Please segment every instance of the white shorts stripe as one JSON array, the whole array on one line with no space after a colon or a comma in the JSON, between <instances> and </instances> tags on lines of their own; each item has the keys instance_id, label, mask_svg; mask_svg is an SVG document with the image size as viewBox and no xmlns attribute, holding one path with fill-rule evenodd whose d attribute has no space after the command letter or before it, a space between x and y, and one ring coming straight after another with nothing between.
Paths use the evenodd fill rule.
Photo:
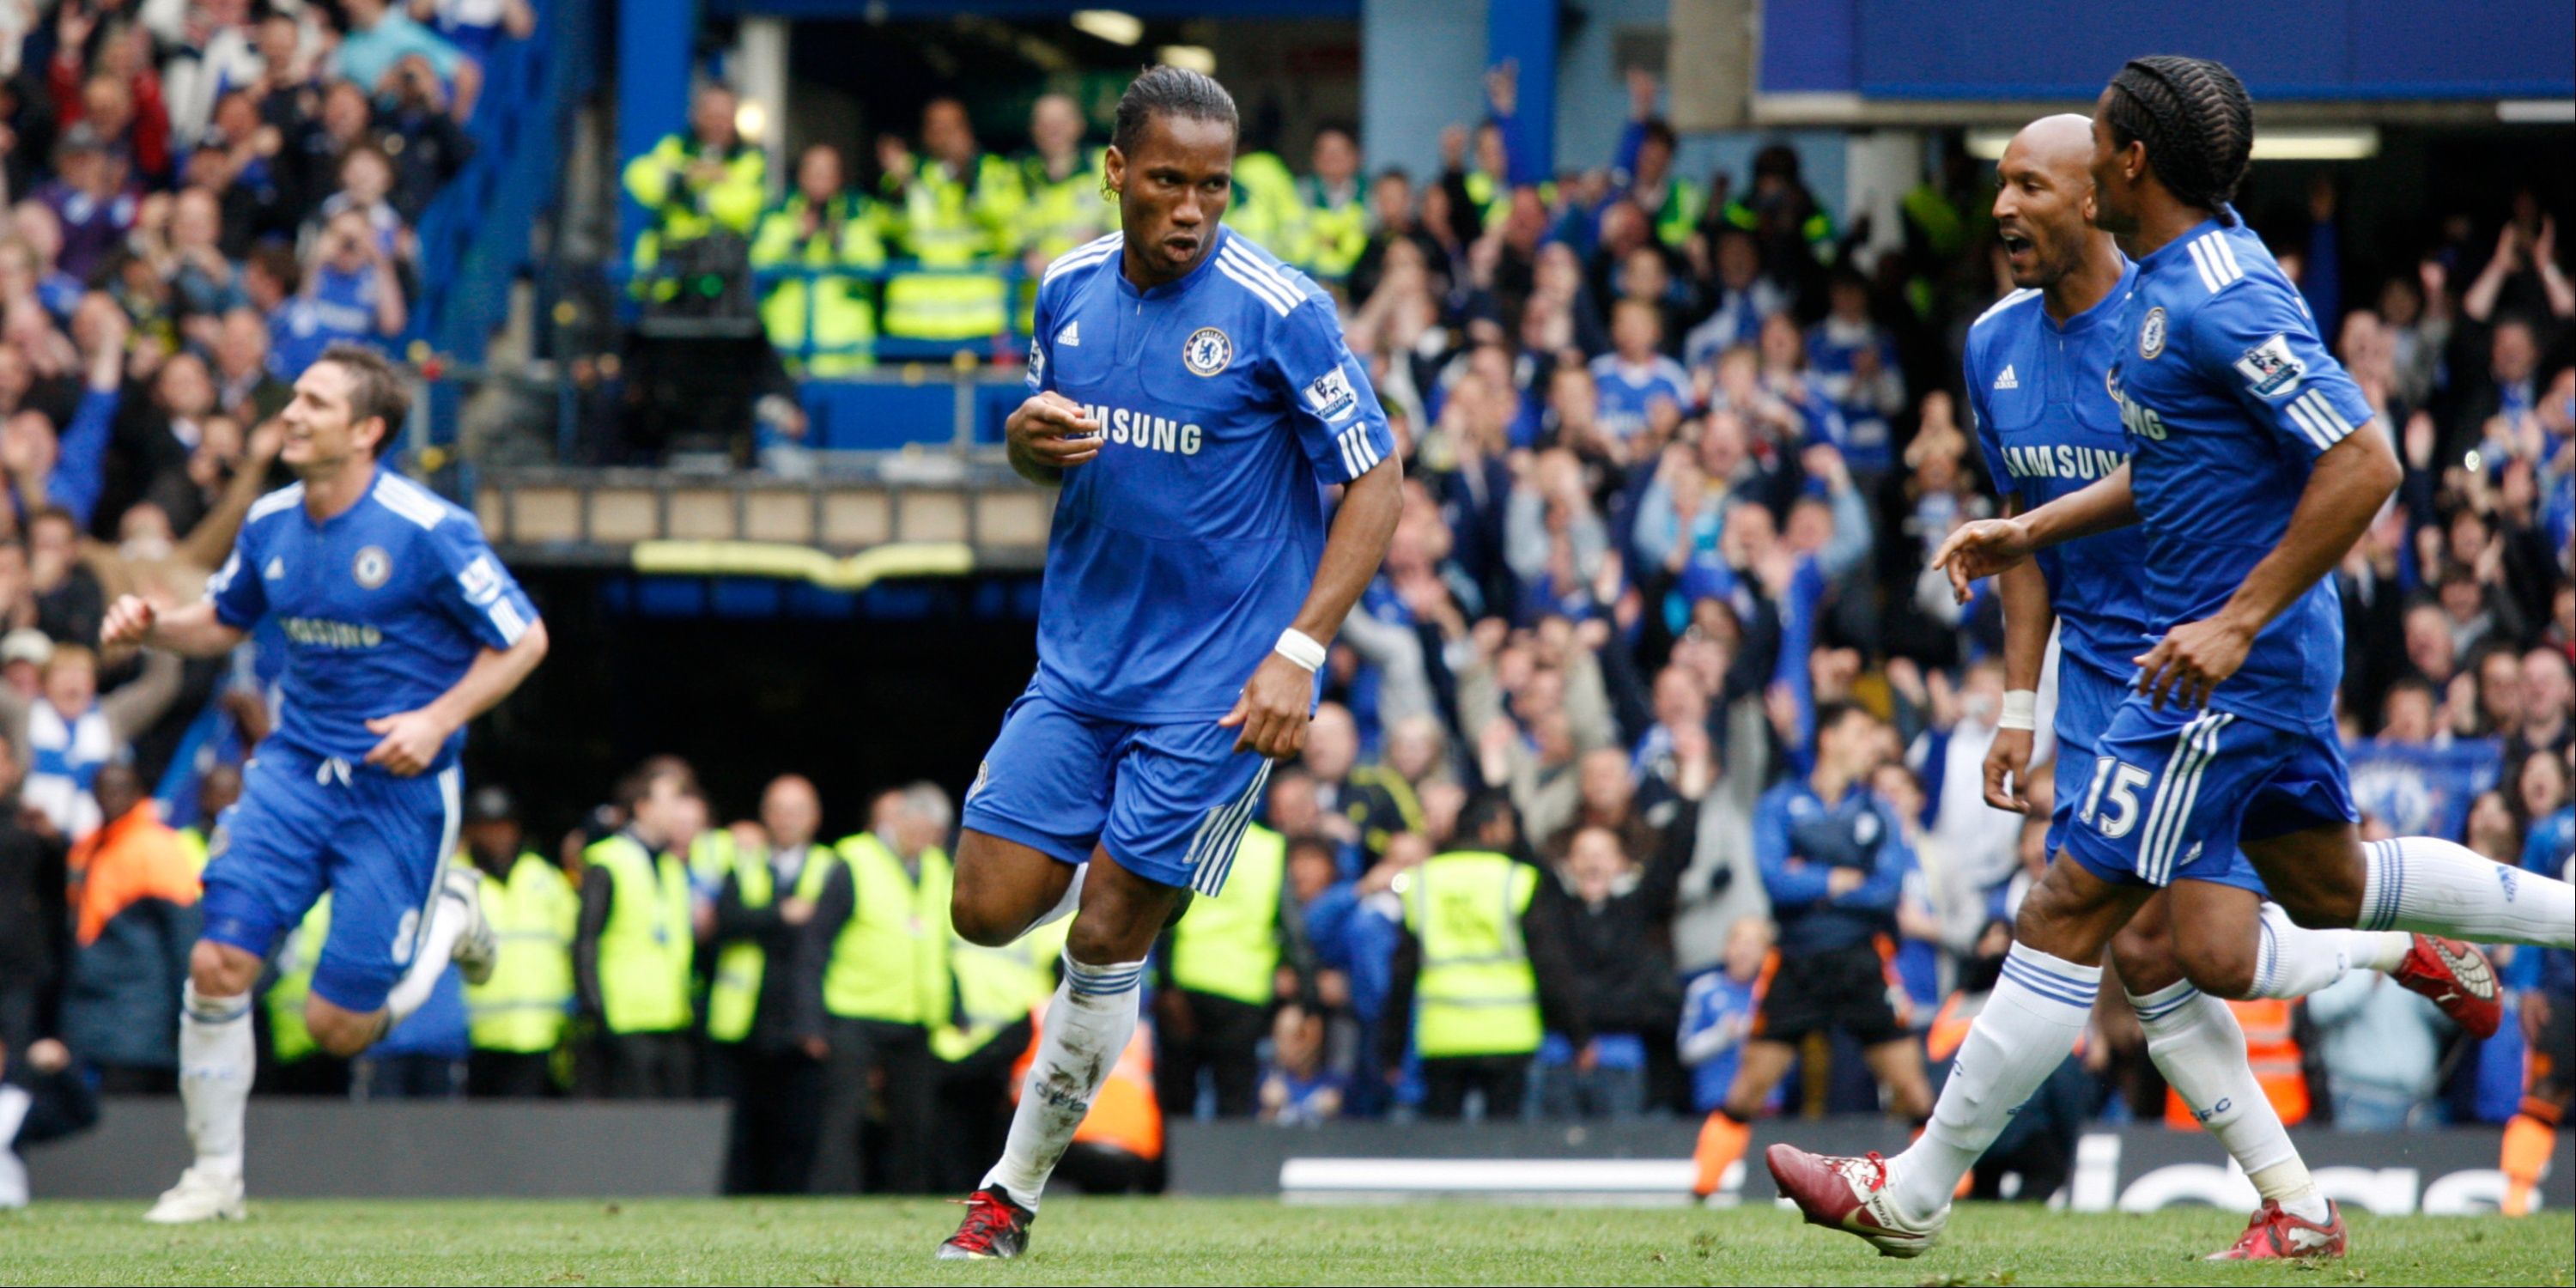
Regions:
<instances>
[{"instance_id":1,"label":"white shorts stripe","mask_svg":"<svg viewBox=\"0 0 2576 1288\"><path fill-rule=\"evenodd\" d=\"M1272 765L1265 758L1244 793L1231 804L1210 812L1209 826L1203 826L1200 843L1194 845L1187 864L1194 870L1190 888L1201 894L1214 896L1221 890L1237 850L1243 829L1248 823Z\"/></svg>"},{"instance_id":2,"label":"white shorts stripe","mask_svg":"<svg viewBox=\"0 0 2576 1288\"><path fill-rule=\"evenodd\" d=\"M2196 805L2198 791L2207 770L2219 754L2221 734L2235 717L2221 713L2202 735L2202 749L2195 758L2184 792L2178 803L2175 824L2168 831L2163 854L2159 860L2160 884L2169 884L2173 878L2187 824Z\"/></svg>"},{"instance_id":3,"label":"white shorts stripe","mask_svg":"<svg viewBox=\"0 0 2576 1288\"><path fill-rule=\"evenodd\" d=\"M2149 805L2139 845L2137 861L2141 877L2148 877L2148 858L2154 851L2157 837L2167 818L2167 810L2176 784L2187 762L2192 735L2205 715L2187 724L2178 734Z\"/></svg>"}]
</instances>

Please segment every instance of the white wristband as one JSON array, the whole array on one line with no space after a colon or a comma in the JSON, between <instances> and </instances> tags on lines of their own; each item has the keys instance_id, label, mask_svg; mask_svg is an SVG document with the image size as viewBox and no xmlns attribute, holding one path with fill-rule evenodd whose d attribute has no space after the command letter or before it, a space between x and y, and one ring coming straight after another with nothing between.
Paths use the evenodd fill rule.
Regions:
<instances>
[{"instance_id":1,"label":"white wristband","mask_svg":"<svg viewBox=\"0 0 2576 1288\"><path fill-rule=\"evenodd\" d=\"M1293 627L1282 632L1273 651L1310 672L1317 672L1327 659L1327 648L1322 644Z\"/></svg>"},{"instance_id":2,"label":"white wristband","mask_svg":"<svg viewBox=\"0 0 2576 1288\"><path fill-rule=\"evenodd\" d=\"M2035 690L2011 690L2004 694L1997 728L2013 730L2035 730L2038 695Z\"/></svg>"}]
</instances>

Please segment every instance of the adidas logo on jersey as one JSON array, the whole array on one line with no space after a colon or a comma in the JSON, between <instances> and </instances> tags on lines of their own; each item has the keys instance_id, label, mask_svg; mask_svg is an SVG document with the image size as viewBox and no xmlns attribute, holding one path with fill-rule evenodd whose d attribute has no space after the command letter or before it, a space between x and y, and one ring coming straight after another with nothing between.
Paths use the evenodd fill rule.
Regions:
<instances>
[{"instance_id":1,"label":"adidas logo on jersey","mask_svg":"<svg viewBox=\"0 0 2576 1288\"><path fill-rule=\"evenodd\" d=\"M1058 333L1055 339L1055 343L1062 346L1079 347L1080 343L1078 330L1079 324L1077 320L1070 323Z\"/></svg>"},{"instance_id":2,"label":"adidas logo on jersey","mask_svg":"<svg viewBox=\"0 0 2576 1288\"><path fill-rule=\"evenodd\" d=\"M2018 388L2018 381L2013 367L2008 364L2001 374L1997 377L1992 386L1993 390L2010 390Z\"/></svg>"},{"instance_id":3,"label":"adidas logo on jersey","mask_svg":"<svg viewBox=\"0 0 2576 1288\"><path fill-rule=\"evenodd\" d=\"M271 580L283 579L284 569L281 558L272 557L265 569L263 575L264 579Z\"/></svg>"}]
</instances>

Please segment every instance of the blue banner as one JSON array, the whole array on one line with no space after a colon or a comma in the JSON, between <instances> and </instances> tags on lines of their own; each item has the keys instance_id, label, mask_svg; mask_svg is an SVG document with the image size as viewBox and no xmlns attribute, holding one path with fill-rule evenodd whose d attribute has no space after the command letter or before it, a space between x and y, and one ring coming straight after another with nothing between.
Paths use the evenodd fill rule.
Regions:
<instances>
[{"instance_id":1,"label":"blue banner","mask_svg":"<svg viewBox=\"0 0 2576 1288\"><path fill-rule=\"evenodd\" d=\"M2386 824L2397 835L2435 836L2456 841L2463 836L2469 810L2477 795L2494 787L2500 779L2503 758L2501 742L2490 740L2459 741L2445 746L2408 745L2372 740L2347 745L2351 792L2363 813Z\"/></svg>"}]
</instances>

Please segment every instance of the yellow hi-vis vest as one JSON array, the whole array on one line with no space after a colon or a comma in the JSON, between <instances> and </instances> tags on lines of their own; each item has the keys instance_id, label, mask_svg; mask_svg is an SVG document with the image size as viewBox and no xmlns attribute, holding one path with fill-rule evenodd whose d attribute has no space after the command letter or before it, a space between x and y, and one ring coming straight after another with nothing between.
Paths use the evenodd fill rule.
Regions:
<instances>
[{"instance_id":1,"label":"yellow hi-vis vest","mask_svg":"<svg viewBox=\"0 0 2576 1288\"><path fill-rule=\"evenodd\" d=\"M1530 1054L1539 1047L1543 1033L1535 980L1521 932L1521 920L1535 893L1538 876L1536 869L1491 852L1453 852L1433 857L1412 872L1404 894L1405 925L1419 942L1421 963L1416 985L1415 1046L1422 1058Z\"/></svg>"},{"instance_id":2,"label":"yellow hi-vis vest","mask_svg":"<svg viewBox=\"0 0 2576 1288\"><path fill-rule=\"evenodd\" d=\"M1262 826L1250 826L1245 830L1219 895L1199 895L1173 931L1170 959L1173 981L1180 988L1258 1006L1271 1001L1280 954L1278 931L1281 894L1285 876L1285 838Z\"/></svg>"},{"instance_id":3,"label":"yellow hi-vis vest","mask_svg":"<svg viewBox=\"0 0 2576 1288\"><path fill-rule=\"evenodd\" d=\"M653 855L631 836L622 832L592 844L585 852L586 861L609 872L612 882L611 908L598 942L598 973L605 1027L611 1033L664 1032L688 1028L693 1018L690 993L694 943L688 878L680 862L669 854Z\"/></svg>"},{"instance_id":4,"label":"yellow hi-vis vest","mask_svg":"<svg viewBox=\"0 0 2576 1288\"><path fill-rule=\"evenodd\" d=\"M1368 210L1356 191L1346 200L1335 202L1319 179L1309 177L1297 185L1301 217L1301 231L1292 260L1317 277L1338 281L1348 277L1366 248L1368 240Z\"/></svg>"},{"instance_id":5,"label":"yellow hi-vis vest","mask_svg":"<svg viewBox=\"0 0 2576 1288\"><path fill-rule=\"evenodd\" d=\"M497 957L489 981L464 988L470 1036L474 1049L527 1054L550 1052L560 1041L576 990L571 950L578 920L578 896L557 866L532 853L521 853L514 861L505 880L482 874L479 903L497 942Z\"/></svg>"},{"instance_id":6,"label":"yellow hi-vis vest","mask_svg":"<svg viewBox=\"0 0 2576 1288\"><path fill-rule=\"evenodd\" d=\"M266 997L270 1020L272 1054L281 1065L300 1061L320 1049L305 1020L304 1010L314 972L329 933L331 893L324 890L295 931L286 937L276 960L277 977Z\"/></svg>"},{"instance_id":7,"label":"yellow hi-vis vest","mask_svg":"<svg viewBox=\"0 0 2576 1288\"><path fill-rule=\"evenodd\" d=\"M908 876L901 861L872 833L864 832L845 839L835 848L850 872L855 907L833 943L824 979L823 998L826 1011L836 1017L928 1026L944 1023L952 1011L949 966L951 871L948 856L932 847L920 855L918 880Z\"/></svg>"},{"instance_id":8,"label":"yellow hi-vis vest","mask_svg":"<svg viewBox=\"0 0 2576 1288\"><path fill-rule=\"evenodd\" d=\"M930 1047L940 1059L953 1063L975 1055L1011 1024L1029 1019L1035 1009L1045 1004L1055 990L1055 964L1062 952L1072 920L1068 917L1031 930L1010 944L995 949L952 937L950 959L957 1000L951 1019L931 1034Z\"/></svg>"},{"instance_id":9,"label":"yellow hi-vis vest","mask_svg":"<svg viewBox=\"0 0 2576 1288\"><path fill-rule=\"evenodd\" d=\"M1117 206L1104 190L1104 152L1095 150L1082 154L1083 162L1062 179L1051 178L1043 155L1028 153L1020 159L1022 203L1017 218L1016 245L1021 254L1043 265L1117 227ZM1036 274L1023 278L1018 294L1018 329L1023 332L1034 331L1034 305L1039 282Z\"/></svg>"},{"instance_id":10,"label":"yellow hi-vis vest","mask_svg":"<svg viewBox=\"0 0 2576 1288\"><path fill-rule=\"evenodd\" d=\"M1697 186L1676 177L1668 177L1662 201L1652 220L1654 234L1662 244L1675 250L1685 248L1705 212L1705 197Z\"/></svg>"},{"instance_id":11,"label":"yellow hi-vis vest","mask_svg":"<svg viewBox=\"0 0 2576 1288\"><path fill-rule=\"evenodd\" d=\"M754 1020L765 975L765 951L756 938L744 937L724 942L717 947L716 965L707 1000L708 1038L718 1042L739 1042L748 1036ZM775 883L768 853L745 850L736 857L735 880L742 906L751 909L768 908L774 897ZM809 902L817 898L836 858L831 849L809 844L792 896Z\"/></svg>"},{"instance_id":12,"label":"yellow hi-vis vest","mask_svg":"<svg viewBox=\"0 0 2576 1288\"><path fill-rule=\"evenodd\" d=\"M760 311L768 336L794 373L827 378L869 370L874 364L871 344L875 336L875 271L883 266L886 257L873 212L863 198L849 193L834 200L811 236L804 233L804 216L812 203L797 192L764 216L748 256L755 271L784 268L858 270L779 278L766 285ZM810 340L814 354L800 357Z\"/></svg>"},{"instance_id":13,"label":"yellow hi-vis vest","mask_svg":"<svg viewBox=\"0 0 2576 1288\"><path fill-rule=\"evenodd\" d=\"M1299 238L1301 219L1294 175L1280 157L1266 150L1241 153L1234 162L1232 196L1222 222L1271 252L1291 258Z\"/></svg>"},{"instance_id":14,"label":"yellow hi-vis vest","mask_svg":"<svg viewBox=\"0 0 2576 1288\"><path fill-rule=\"evenodd\" d=\"M765 202L766 154L759 148L740 144L722 159L722 174L710 183L693 179L688 172L701 155L694 136L675 134L663 137L651 151L630 161L621 175L627 192L652 214L652 223L639 236L632 263L640 277L658 264L659 249L665 244L702 237L721 228L749 237Z\"/></svg>"},{"instance_id":15,"label":"yellow hi-vis vest","mask_svg":"<svg viewBox=\"0 0 2576 1288\"><path fill-rule=\"evenodd\" d=\"M899 274L886 284L885 330L889 336L934 341L986 340L1007 330L1005 282L997 273L962 271L990 267L994 257L1008 253L1021 202L1016 168L1004 158L986 153L978 158L971 182L954 180L936 158L924 158L905 187L900 205L888 213L905 252L923 267L949 272Z\"/></svg>"}]
</instances>

